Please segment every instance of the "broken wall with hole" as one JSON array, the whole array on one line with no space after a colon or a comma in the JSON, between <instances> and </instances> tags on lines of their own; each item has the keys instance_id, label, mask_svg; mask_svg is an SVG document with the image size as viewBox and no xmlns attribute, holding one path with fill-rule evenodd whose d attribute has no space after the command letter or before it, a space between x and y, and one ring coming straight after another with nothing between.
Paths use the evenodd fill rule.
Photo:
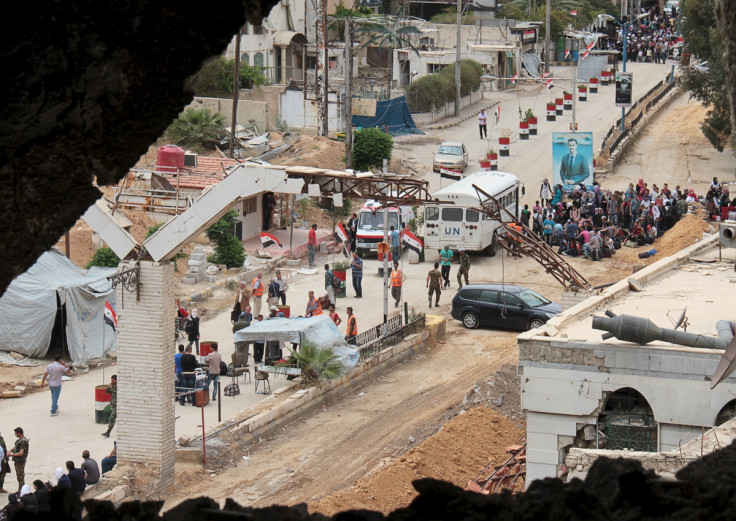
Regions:
<instances>
[{"instance_id":1,"label":"broken wall with hole","mask_svg":"<svg viewBox=\"0 0 736 521\"><path fill-rule=\"evenodd\" d=\"M527 455L528 481L559 475L570 447L596 449L609 445L653 452L670 451L700 435L704 430L714 426L722 411L732 409L736 383L730 378L711 391L708 375L712 375L721 356L721 352L668 345L641 346L628 343L601 343L592 341L531 336L527 338L519 337L519 363L521 374L522 407L527 413L528 450ZM617 405L612 408L606 406L613 395L617 398Z\"/></svg>"}]
</instances>

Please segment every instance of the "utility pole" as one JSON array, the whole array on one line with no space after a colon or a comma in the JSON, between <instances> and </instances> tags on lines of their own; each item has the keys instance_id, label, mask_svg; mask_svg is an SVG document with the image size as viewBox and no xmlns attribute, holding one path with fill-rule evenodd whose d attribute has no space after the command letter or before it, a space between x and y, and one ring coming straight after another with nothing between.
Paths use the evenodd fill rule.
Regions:
<instances>
[{"instance_id":1,"label":"utility pole","mask_svg":"<svg viewBox=\"0 0 736 521\"><path fill-rule=\"evenodd\" d=\"M577 60L573 62L571 84L571 91L573 96L572 115L572 126L571 130L574 134L576 131L576 112L577 90L576 86L577 76L577 71L578 65L580 58L580 54L579 50L580 48L578 39L574 38L571 43L572 48L571 53L574 57L574 53L577 49L578 52L577 56Z\"/></svg>"},{"instance_id":2,"label":"utility pole","mask_svg":"<svg viewBox=\"0 0 736 521\"><path fill-rule=\"evenodd\" d=\"M317 42L317 59L315 80L316 86L316 93L318 109L317 120L317 127L318 135L327 137L328 133L328 81L327 72L328 68L327 45L327 27L326 0L317 0L316 38Z\"/></svg>"},{"instance_id":3,"label":"utility pole","mask_svg":"<svg viewBox=\"0 0 736 521\"><path fill-rule=\"evenodd\" d=\"M237 107L239 96L239 80L240 58L241 29L238 30L236 37L235 52L234 80L233 85L231 123L231 130L229 152L230 159L234 157L234 143L236 130L237 116Z\"/></svg>"},{"instance_id":4,"label":"utility pole","mask_svg":"<svg viewBox=\"0 0 736 521\"><path fill-rule=\"evenodd\" d=\"M352 124L352 46L351 24L350 18L346 16L345 21L344 35L345 45L345 64L344 68L345 74L345 105L344 109L345 117L345 137L346 159L346 168L352 168L353 147Z\"/></svg>"},{"instance_id":5,"label":"utility pole","mask_svg":"<svg viewBox=\"0 0 736 521\"><path fill-rule=\"evenodd\" d=\"M454 112L455 118L460 116L461 81L461 29L462 7L462 0L457 0L457 30L456 53L455 78L456 86L455 111Z\"/></svg>"},{"instance_id":6,"label":"utility pole","mask_svg":"<svg viewBox=\"0 0 736 521\"><path fill-rule=\"evenodd\" d=\"M546 73L550 72L550 63L552 60L550 54L550 39L551 23L550 19L551 5L551 0L546 0L545 28L545 71Z\"/></svg>"}]
</instances>

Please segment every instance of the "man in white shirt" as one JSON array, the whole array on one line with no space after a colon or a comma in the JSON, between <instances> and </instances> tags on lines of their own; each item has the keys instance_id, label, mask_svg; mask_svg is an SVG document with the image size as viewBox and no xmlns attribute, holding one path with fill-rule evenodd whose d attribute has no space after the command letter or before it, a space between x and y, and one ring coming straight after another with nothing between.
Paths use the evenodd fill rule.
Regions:
<instances>
[{"instance_id":1,"label":"man in white shirt","mask_svg":"<svg viewBox=\"0 0 736 521\"><path fill-rule=\"evenodd\" d=\"M479 128L480 134L480 138L483 139L485 133L485 137L487 137L487 115L484 110L481 110L478 116Z\"/></svg>"},{"instance_id":2,"label":"man in white shirt","mask_svg":"<svg viewBox=\"0 0 736 521\"><path fill-rule=\"evenodd\" d=\"M61 355L56 354L53 363L48 365L41 382L41 388L43 388L47 380L52 397L51 416L56 416L58 413L58 402L61 390L63 376L70 371L69 369L62 360Z\"/></svg>"}]
</instances>

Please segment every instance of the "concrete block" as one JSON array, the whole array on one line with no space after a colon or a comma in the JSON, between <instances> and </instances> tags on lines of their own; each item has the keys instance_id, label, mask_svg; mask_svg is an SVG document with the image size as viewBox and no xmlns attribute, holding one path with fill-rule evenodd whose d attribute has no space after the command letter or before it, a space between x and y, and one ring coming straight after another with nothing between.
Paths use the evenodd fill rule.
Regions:
<instances>
[{"instance_id":1,"label":"concrete block","mask_svg":"<svg viewBox=\"0 0 736 521\"><path fill-rule=\"evenodd\" d=\"M5 391L1 394L3 399L10 398L18 398L22 395L20 391L12 390L14 391Z\"/></svg>"},{"instance_id":2,"label":"concrete block","mask_svg":"<svg viewBox=\"0 0 736 521\"><path fill-rule=\"evenodd\" d=\"M699 358L692 358L692 374L699 375L705 375L706 373L705 369L706 369L705 359Z\"/></svg>"},{"instance_id":3,"label":"concrete block","mask_svg":"<svg viewBox=\"0 0 736 521\"><path fill-rule=\"evenodd\" d=\"M630 290L634 291L635 292L639 292L643 291L644 287L641 282L634 278L628 278L627 281L629 285Z\"/></svg>"},{"instance_id":4,"label":"concrete block","mask_svg":"<svg viewBox=\"0 0 736 521\"><path fill-rule=\"evenodd\" d=\"M662 354L661 359L660 371L668 373L672 371L672 356L667 355L663 355Z\"/></svg>"},{"instance_id":5,"label":"concrete block","mask_svg":"<svg viewBox=\"0 0 736 521\"><path fill-rule=\"evenodd\" d=\"M191 267L199 268L205 261L193 259L189 259L191 260L188 260L187 265Z\"/></svg>"},{"instance_id":6,"label":"concrete block","mask_svg":"<svg viewBox=\"0 0 736 521\"><path fill-rule=\"evenodd\" d=\"M559 461L560 456L558 450L537 450L529 448L527 450L527 464L534 463L539 463L551 465L557 465Z\"/></svg>"},{"instance_id":7,"label":"concrete block","mask_svg":"<svg viewBox=\"0 0 736 521\"><path fill-rule=\"evenodd\" d=\"M684 369L684 356L671 356L671 373L683 373Z\"/></svg>"},{"instance_id":8,"label":"concrete block","mask_svg":"<svg viewBox=\"0 0 736 521\"><path fill-rule=\"evenodd\" d=\"M626 352L626 362L624 368L634 370L638 369L639 365L639 361L637 353L633 352Z\"/></svg>"},{"instance_id":9,"label":"concrete block","mask_svg":"<svg viewBox=\"0 0 736 521\"><path fill-rule=\"evenodd\" d=\"M201 463L202 459L202 453L201 448L186 447L182 447L175 450L175 458L176 462Z\"/></svg>"},{"instance_id":10,"label":"concrete block","mask_svg":"<svg viewBox=\"0 0 736 521\"><path fill-rule=\"evenodd\" d=\"M661 355L658 355L654 354L650 356L648 369L651 371L660 371L661 367Z\"/></svg>"}]
</instances>

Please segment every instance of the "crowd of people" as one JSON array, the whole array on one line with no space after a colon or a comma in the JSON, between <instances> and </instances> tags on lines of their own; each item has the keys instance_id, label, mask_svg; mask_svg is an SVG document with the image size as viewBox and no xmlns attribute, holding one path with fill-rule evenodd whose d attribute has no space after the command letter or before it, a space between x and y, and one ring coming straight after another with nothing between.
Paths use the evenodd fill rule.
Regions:
<instances>
[{"instance_id":1,"label":"crowd of people","mask_svg":"<svg viewBox=\"0 0 736 521\"><path fill-rule=\"evenodd\" d=\"M669 55L677 60L679 48L677 44L679 39L677 26L679 14L677 7L672 7L671 13L661 11L658 3L647 12L641 12L649 15L637 20L632 17L623 17L621 26L611 23L604 29L609 37L605 45L610 49L615 49L623 53L623 42L626 37L627 49L627 60L631 61L651 63L665 63ZM628 31L624 35L624 27L627 22L631 22L627 25Z\"/></svg>"},{"instance_id":2,"label":"crowd of people","mask_svg":"<svg viewBox=\"0 0 736 521\"><path fill-rule=\"evenodd\" d=\"M11 450L6 444L0 433L0 493L8 493L5 489L5 481L8 474L14 472L18 485L18 490L8 495L8 503L2 510L0 517L7 521L12 521L20 512L35 513L50 511L55 491L68 489L81 496L87 486L97 484L101 475L111 470L116 465L116 445L110 454L101 461L101 467L90 455L88 450L82 451L82 462L78 468L74 461L66 461L65 466L66 471L61 467L57 468L55 474L55 484L37 479L32 482L32 486L26 483L25 474L26 461L29 455L29 442L22 427L15 427L14 432L16 439ZM13 462L13 468L10 467L10 458Z\"/></svg>"},{"instance_id":3,"label":"crowd of people","mask_svg":"<svg viewBox=\"0 0 736 521\"><path fill-rule=\"evenodd\" d=\"M561 184L552 189L544 182L541 187L540 196L531 210L526 204L520 215L520 221L549 245L557 247L558 253L575 257L580 256L596 260L613 255L623 245L641 246L652 243L687 213L690 205L699 201L693 189L677 187L671 189L666 182L661 188L654 184L650 187L641 177L636 185L632 183L623 191L604 190L595 182L590 190L583 184L578 185L567 195L568 201L563 200ZM709 216L713 219L725 219L736 203L728 199L728 189L715 178L706 198Z\"/></svg>"}]
</instances>

